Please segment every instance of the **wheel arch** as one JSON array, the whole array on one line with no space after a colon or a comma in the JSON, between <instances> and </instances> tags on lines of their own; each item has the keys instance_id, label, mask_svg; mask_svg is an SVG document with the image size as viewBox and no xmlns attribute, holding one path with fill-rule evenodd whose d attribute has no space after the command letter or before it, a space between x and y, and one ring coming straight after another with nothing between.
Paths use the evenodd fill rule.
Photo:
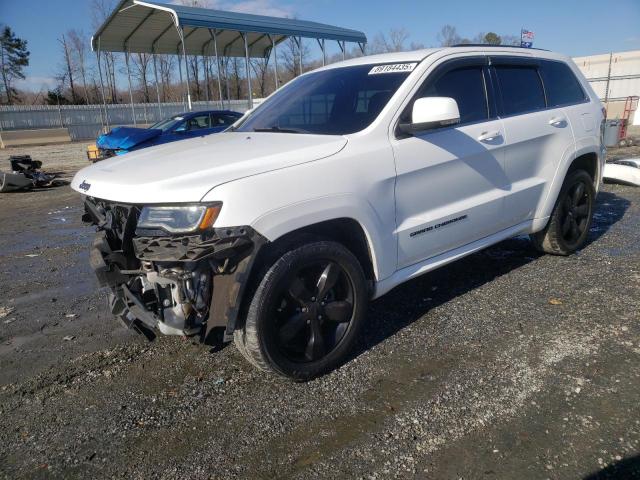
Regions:
<instances>
[{"instance_id":1,"label":"wheel arch","mask_svg":"<svg viewBox=\"0 0 640 480\"><path fill-rule=\"evenodd\" d=\"M351 217L337 217L301 226L297 229L290 230L272 239L261 246L249 271L246 280L246 286L240 299L237 319L233 318L233 324L226 329L228 333L242 327L252 298L265 272L283 255L288 251L309 242L320 240L332 240L342 244L355 255L362 267L369 285L370 294L374 291L373 287L376 281L376 274L375 259L367 232L360 222Z\"/></svg>"},{"instance_id":2,"label":"wheel arch","mask_svg":"<svg viewBox=\"0 0 640 480\"><path fill-rule=\"evenodd\" d=\"M283 235L275 240L273 244L284 243L291 243L292 239L305 237L335 241L343 245L354 254L360 263L367 279L372 282L376 282L376 269L374 265L374 255L371 247L369 238L363 226L355 219L348 217L340 217L322 221L304 226Z\"/></svg>"},{"instance_id":3,"label":"wheel arch","mask_svg":"<svg viewBox=\"0 0 640 480\"><path fill-rule=\"evenodd\" d=\"M567 176L574 171L580 169L584 169L592 177L597 192L600 182L602 168L601 163L601 158L595 149L585 149L587 148L575 152L571 159L559 165L553 184L542 207L534 220L532 230L534 232L541 230L546 226L563 184Z\"/></svg>"}]
</instances>

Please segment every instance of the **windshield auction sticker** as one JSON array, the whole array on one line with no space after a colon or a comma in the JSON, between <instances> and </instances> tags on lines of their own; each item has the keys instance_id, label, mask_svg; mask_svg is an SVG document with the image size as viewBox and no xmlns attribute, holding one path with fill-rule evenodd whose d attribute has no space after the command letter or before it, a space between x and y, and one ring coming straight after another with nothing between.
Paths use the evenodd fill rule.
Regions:
<instances>
[{"instance_id":1,"label":"windshield auction sticker","mask_svg":"<svg viewBox=\"0 0 640 480\"><path fill-rule=\"evenodd\" d=\"M412 63L405 63L393 64L379 65L374 67L370 70L368 74L371 75L383 74L392 73L399 73L410 72L414 70L418 63L414 62Z\"/></svg>"}]
</instances>

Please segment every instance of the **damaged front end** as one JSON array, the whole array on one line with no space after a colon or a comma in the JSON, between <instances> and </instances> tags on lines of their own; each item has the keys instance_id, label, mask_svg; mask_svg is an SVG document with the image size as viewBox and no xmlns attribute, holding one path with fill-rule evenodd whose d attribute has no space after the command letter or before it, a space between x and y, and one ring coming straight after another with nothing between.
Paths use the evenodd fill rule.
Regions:
<instances>
[{"instance_id":1,"label":"damaged front end","mask_svg":"<svg viewBox=\"0 0 640 480\"><path fill-rule=\"evenodd\" d=\"M265 239L249 227L214 228L210 217L219 205L205 207L197 228L189 232L177 232L170 228L158 228L151 225L145 207L106 201L85 196L85 213L82 221L95 225L98 231L91 249L90 262L101 286L110 287L109 303L110 311L128 326L152 338L155 329L166 335L199 335L204 342L216 327L224 327L224 340L229 341L233 335L240 306L240 301L256 256ZM146 207L156 209L177 207Z\"/></svg>"}]
</instances>

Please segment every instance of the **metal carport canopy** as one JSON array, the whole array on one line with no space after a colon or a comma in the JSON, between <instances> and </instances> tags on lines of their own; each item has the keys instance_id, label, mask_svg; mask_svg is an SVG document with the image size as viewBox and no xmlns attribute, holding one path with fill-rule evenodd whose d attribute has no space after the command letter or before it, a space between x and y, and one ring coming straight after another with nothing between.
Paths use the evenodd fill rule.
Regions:
<instances>
[{"instance_id":1,"label":"metal carport canopy","mask_svg":"<svg viewBox=\"0 0 640 480\"><path fill-rule=\"evenodd\" d=\"M268 57L273 45L279 43L288 37L300 37L341 42L352 42L364 45L368 40L363 32L302 20L232 12L138 0L122 0L113 12L92 38L91 44L94 51L127 52L165 54L183 54L180 33L183 32L185 53L189 55L213 54L212 32L216 33L219 56L245 57L243 33L247 36L248 53L250 57Z\"/></svg>"}]
</instances>

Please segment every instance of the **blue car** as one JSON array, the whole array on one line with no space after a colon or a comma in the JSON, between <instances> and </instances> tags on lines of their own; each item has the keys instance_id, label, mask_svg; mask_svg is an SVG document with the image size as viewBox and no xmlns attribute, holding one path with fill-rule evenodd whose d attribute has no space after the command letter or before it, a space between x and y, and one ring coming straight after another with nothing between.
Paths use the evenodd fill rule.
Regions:
<instances>
[{"instance_id":1,"label":"blue car","mask_svg":"<svg viewBox=\"0 0 640 480\"><path fill-rule=\"evenodd\" d=\"M142 148L220 132L224 130L241 118L242 114L234 111L224 110L190 112L176 115L155 124L148 128L115 127L109 133L99 136L95 145L88 146L87 155L90 161L94 162Z\"/></svg>"}]
</instances>

